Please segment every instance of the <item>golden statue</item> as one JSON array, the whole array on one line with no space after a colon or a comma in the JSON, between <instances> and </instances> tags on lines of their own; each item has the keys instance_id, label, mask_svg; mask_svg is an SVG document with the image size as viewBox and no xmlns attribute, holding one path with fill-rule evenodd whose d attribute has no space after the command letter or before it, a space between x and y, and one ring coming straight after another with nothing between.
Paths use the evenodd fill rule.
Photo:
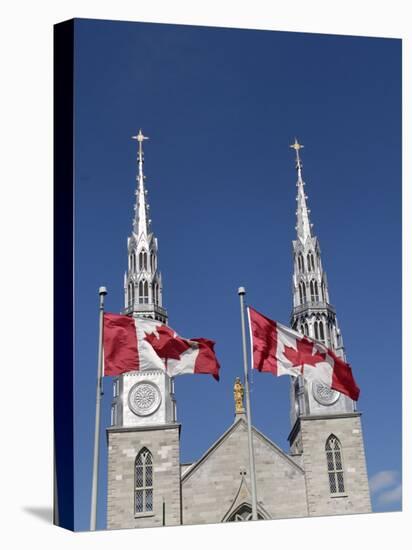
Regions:
<instances>
[{"instance_id":1,"label":"golden statue","mask_svg":"<svg viewBox=\"0 0 412 550\"><path fill-rule=\"evenodd\" d=\"M235 413L237 414L246 412L245 411L243 405L244 389L239 377L237 377L235 381L234 387L233 389L234 393L235 409Z\"/></svg>"}]
</instances>

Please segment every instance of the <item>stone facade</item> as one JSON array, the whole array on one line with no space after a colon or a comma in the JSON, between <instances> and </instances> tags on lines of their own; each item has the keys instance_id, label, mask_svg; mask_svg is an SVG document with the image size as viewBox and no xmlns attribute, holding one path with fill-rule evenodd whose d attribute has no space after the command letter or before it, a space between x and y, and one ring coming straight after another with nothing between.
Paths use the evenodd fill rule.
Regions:
<instances>
[{"instance_id":1,"label":"stone facade","mask_svg":"<svg viewBox=\"0 0 412 550\"><path fill-rule=\"evenodd\" d=\"M244 504L251 504L247 428L243 414L239 417L226 433L213 445L201 459L185 471L182 478L183 524L191 524L216 523L230 520L233 513ZM259 514L264 519L275 518L308 516L306 501L305 480L304 471L295 461L257 430L253 429L257 491Z\"/></svg>"},{"instance_id":2,"label":"stone facade","mask_svg":"<svg viewBox=\"0 0 412 550\"><path fill-rule=\"evenodd\" d=\"M175 424L158 427L140 429L112 427L107 429L108 451L108 483L107 506L107 529L162 526L167 525L177 525L181 523L180 464L180 454L179 439L180 425ZM153 455L153 513L135 514L135 460L140 450L146 447Z\"/></svg>"},{"instance_id":3,"label":"stone facade","mask_svg":"<svg viewBox=\"0 0 412 550\"><path fill-rule=\"evenodd\" d=\"M302 441L302 456L305 473L307 490L308 515L312 516L363 513L371 512L371 507L361 422L359 413L333 416L315 416L301 417L299 422ZM336 436L341 444L342 452L343 476L345 489L344 494L333 495L330 491L325 446L330 435Z\"/></svg>"}]
</instances>

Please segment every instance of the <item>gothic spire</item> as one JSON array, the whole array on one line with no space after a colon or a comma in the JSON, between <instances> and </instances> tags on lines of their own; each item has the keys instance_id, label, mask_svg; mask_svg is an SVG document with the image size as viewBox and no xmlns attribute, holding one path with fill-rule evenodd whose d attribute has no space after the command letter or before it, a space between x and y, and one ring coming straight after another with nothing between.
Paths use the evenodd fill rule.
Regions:
<instances>
[{"instance_id":1,"label":"gothic spire","mask_svg":"<svg viewBox=\"0 0 412 550\"><path fill-rule=\"evenodd\" d=\"M296 159L297 181L296 185L298 189L297 194L297 208L296 212L297 218L297 223L296 227L298 239L303 243L305 242L308 237L312 237L311 229L312 225L309 219L309 215L310 211L307 207L306 201L307 197L304 191L304 186L305 184L302 177L302 162L300 158L299 151L305 146L299 143L295 137L295 142L290 147L294 149L296 153Z\"/></svg>"},{"instance_id":2,"label":"gothic spire","mask_svg":"<svg viewBox=\"0 0 412 550\"><path fill-rule=\"evenodd\" d=\"M300 150L304 147L296 139L290 147L296 151L297 189L297 238L293 242L294 269L292 282L293 296L293 304L290 323L293 329L323 344L344 360L346 360L343 340L335 310L330 301L327 276L323 268L319 240L312 230L312 225L309 219L310 211L307 207L302 174L302 162L300 156ZM333 413L337 411L352 412L354 408L353 402L346 396L340 396L337 392L328 394L328 398L324 398L324 390L318 385L313 387L312 382L307 386L296 380L291 387L291 417L293 425L300 414L326 414L325 410Z\"/></svg>"},{"instance_id":3,"label":"gothic spire","mask_svg":"<svg viewBox=\"0 0 412 550\"><path fill-rule=\"evenodd\" d=\"M151 221L148 217L149 206L147 202L147 191L145 187L145 176L143 172L144 159L143 142L148 139L139 128L137 135L131 137L138 142L137 162L138 167L135 209L132 234L128 240L128 267L124 279L125 305L125 314L155 319L167 324L167 313L162 304L162 278L158 266L158 247L157 240L150 228Z\"/></svg>"},{"instance_id":4,"label":"gothic spire","mask_svg":"<svg viewBox=\"0 0 412 550\"><path fill-rule=\"evenodd\" d=\"M133 231L138 238L139 238L142 233L147 236L148 232L148 222L147 217L148 205L146 201L146 193L144 183L145 177L143 173L144 158L143 145L143 141L150 139L146 136L144 136L140 128L138 134L131 137L138 141L138 151L137 155L138 167L138 173L136 178L138 185L136 192L137 200L136 198L135 212L133 224Z\"/></svg>"}]
</instances>

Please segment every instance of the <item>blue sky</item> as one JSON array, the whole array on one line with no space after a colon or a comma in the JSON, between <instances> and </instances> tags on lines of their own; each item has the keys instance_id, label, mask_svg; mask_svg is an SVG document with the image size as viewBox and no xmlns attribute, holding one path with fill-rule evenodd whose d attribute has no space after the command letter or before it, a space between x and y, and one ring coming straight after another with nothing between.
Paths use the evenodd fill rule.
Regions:
<instances>
[{"instance_id":1,"label":"blue sky","mask_svg":"<svg viewBox=\"0 0 412 550\"><path fill-rule=\"evenodd\" d=\"M361 412L374 511L400 510L401 454L401 44L400 40L85 20L76 20L75 39L75 262L76 292L75 439L76 527L85 531L89 526L98 324L98 286L107 285L106 310L119 313L123 305L123 276L127 261L126 238L131 233L136 169L136 142L129 138L141 127L151 140L145 143L145 167L153 229L159 241L159 258L170 325L183 336L214 338L222 368L220 383L207 376L180 376L175 382L179 420L182 424L181 461L195 461L233 421L232 382L242 371L238 285L247 287L247 302L266 315L288 325L291 309L292 241L294 237L296 181L293 151L288 148L296 135L303 144L303 171L314 230L320 241L323 264L328 276L331 301L336 308L348 356L361 392L358 408ZM286 451L289 429L289 380L257 373L252 376L252 420L256 426ZM105 527L106 447L104 429L109 423L111 388L109 379L104 384L98 528Z\"/></svg>"}]
</instances>

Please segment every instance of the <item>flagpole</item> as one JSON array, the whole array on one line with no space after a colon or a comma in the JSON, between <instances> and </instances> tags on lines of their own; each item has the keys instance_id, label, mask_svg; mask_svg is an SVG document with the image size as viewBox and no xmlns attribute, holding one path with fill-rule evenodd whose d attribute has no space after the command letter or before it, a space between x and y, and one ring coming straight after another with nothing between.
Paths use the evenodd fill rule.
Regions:
<instances>
[{"instance_id":1,"label":"flagpole","mask_svg":"<svg viewBox=\"0 0 412 550\"><path fill-rule=\"evenodd\" d=\"M96 531L97 509L98 483L100 437L100 419L101 399L103 394L102 387L103 365L103 326L104 304L104 298L107 293L106 287L99 287L99 336L98 357L97 374L96 397L95 429L94 444L93 468L92 485L91 510L90 525L90 531Z\"/></svg>"},{"instance_id":2,"label":"flagpole","mask_svg":"<svg viewBox=\"0 0 412 550\"><path fill-rule=\"evenodd\" d=\"M240 299L241 318L242 340L244 367L245 393L246 401L246 411L248 434L249 460L251 482L252 502L252 520L257 520L257 506L256 483L254 452L252 434L251 414L250 405L249 377L248 370L248 365L246 345L245 318L244 297L246 292L244 287L239 287L238 292Z\"/></svg>"}]
</instances>

